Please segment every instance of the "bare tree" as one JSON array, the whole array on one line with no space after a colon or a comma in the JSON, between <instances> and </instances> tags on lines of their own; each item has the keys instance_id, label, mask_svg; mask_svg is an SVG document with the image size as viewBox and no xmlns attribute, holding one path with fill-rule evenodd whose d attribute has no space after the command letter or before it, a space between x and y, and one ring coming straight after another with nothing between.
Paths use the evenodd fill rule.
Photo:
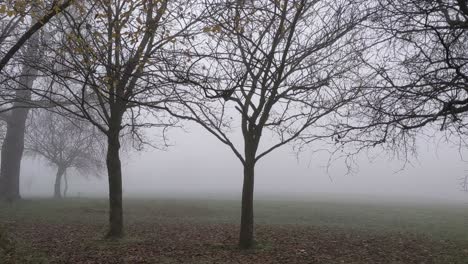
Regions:
<instances>
[{"instance_id":1,"label":"bare tree","mask_svg":"<svg viewBox=\"0 0 468 264\"><path fill-rule=\"evenodd\" d=\"M41 57L40 36L37 32L55 16L71 5L74 1L8 1L0 6L1 28L0 37L1 51L0 72L2 77L0 93L1 101L0 119L6 123L6 132L2 147L0 178L0 199L5 199L11 201L20 199L19 184L21 160L23 153L25 124L29 108L37 106L37 103L32 103L31 90L38 73L37 69L33 65ZM24 52L15 58L16 63L5 68L7 64L22 47Z\"/></svg>"},{"instance_id":2,"label":"bare tree","mask_svg":"<svg viewBox=\"0 0 468 264\"><path fill-rule=\"evenodd\" d=\"M83 175L98 175L104 166L105 155L104 150L105 149L104 138L90 123L82 120L70 119L64 116L49 111L41 110L36 110L31 113L27 127L26 140L26 153L35 156L39 156L47 160L51 165L57 169L54 188L54 198L62 198L61 185L62 179L69 169L75 169Z\"/></svg>"},{"instance_id":3,"label":"bare tree","mask_svg":"<svg viewBox=\"0 0 468 264\"><path fill-rule=\"evenodd\" d=\"M349 131L343 135L342 142L358 142L360 148L379 145L384 146L390 150L396 152L405 159L416 151L415 146L417 135L432 133L437 129L442 130L448 141L454 140L461 147L466 146L465 138L467 131L468 99L468 5L466 1L444 0L434 1L396 0L378 0L379 11L367 25L374 49L370 49L361 57L366 63L365 71L369 73L362 88L364 96L353 104L348 104L348 117L350 121L347 125Z\"/></svg>"},{"instance_id":4,"label":"bare tree","mask_svg":"<svg viewBox=\"0 0 468 264\"><path fill-rule=\"evenodd\" d=\"M139 140L139 129L150 127L160 127L165 128L172 125L173 121L165 118L163 112L153 110L164 108L157 105L170 100L173 88L160 76L165 74L167 62L173 57L172 53L178 42L190 36L190 26L198 20L192 9L197 1L167 1L145 0L137 1L123 0L116 1L101 0L99 1L85 1L81 8L68 9L57 25L61 32L52 39L46 51L48 57L40 67L41 71L47 76L52 76L48 81L48 89L33 91L36 95L51 102L66 112L88 121L104 134L107 140L107 154L106 161L109 184L110 213L109 217L110 227L107 237L121 237L123 232L122 189L122 173L120 157L121 139L123 133L130 133ZM148 112L148 105L152 106L152 111Z\"/></svg>"},{"instance_id":5,"label":"bare tree","mask_svg":"<svg viewBox=\"0 0 468 264\"><path fill-rule=\"evenodd\" d=\"M12 104L12 110L8 112L2 113L2 120L6 123L7 127L5 137L2 146L0 173L0 198L11 201L20 199L19 184L21 159L23 154L24 144L24 138L25 124L28 113L28 108L24 107L26 101L31 99L31 89L38 71L31 66L32 62L38 60L40 54L39 39L39 35L35 34L31 38L29 43L26 48L20 74L18 77L17 82L13 82L14 87L14 101ZM4 90L3 94L7 93Z\"/></svg>"},{"instance_id":6,"label":"bare tree","mask_svg":"<svg viewBox=\"0 0 468 264\"><path fill-rule=\"evenodd\" d=\"M188 70L177 73L181 83L190 83L178 89L179 104L168 105L169 111L177 117L197 122L232 150L243 166L242 208L239 244L241 248L251 248L254 243L254 182L255 166L259 160L283 145L293 142L306 134L310 138L318 139L331 137L336 132L326 129L328 116L336 115L340 108L359 95L359 91L353 87L352 82L358 72L359 61L356 54L363 49L360 40L359 24L368 17L368 6L358 1L314 1L298 0L266 1L208 1L207 8L211 14L202 28L207 35L199 41L193 41L191 50L187 52ZM236 127L240 128L242 135L240 145L231 132ZM270 140L260 140L266 135Z\"/></svg>"}]
</instances>

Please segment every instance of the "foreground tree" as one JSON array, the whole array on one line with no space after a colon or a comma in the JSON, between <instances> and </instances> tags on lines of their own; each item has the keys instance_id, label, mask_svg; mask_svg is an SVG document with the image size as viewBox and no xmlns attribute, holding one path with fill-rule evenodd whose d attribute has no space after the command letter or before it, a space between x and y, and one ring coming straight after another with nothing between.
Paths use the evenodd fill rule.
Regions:
<instances>
[{"instance_id":1,"label":"foreground tree","mask_svg":"<svg viewBox=\"0 0 468 264\"><path fill-rule=\"evenodd\" d=\"M29 118L26 137L26 151L33 156L38 156L47 160L51 165L57 169L54 188L54 198L62 198L61 188L63 179L68 170L75 169L83 175L97 175L103 169L105 156L102 150L105 149L102 135L90 124L81 120L72 119L44 110L35 110Z\"/></svg>"},{"instance_id":2,"label":"foreground tree","mask_svg":"<svg viewBox=\"0 0 468 264\"><path fill-rule=\"evenodd\" d=\"M0 177L0 199L12 201L20 199L19 185L21 161L23 153L25 124L29 108L36 106L31 101L31 90L38 72L33 65L41 57L40 35L38 31L54 17L72 4L71 0L64 1L10 1L0 5L0 16L1 20L0 29L1 58L0 63L1 82L0 103L2 107L0 115L1 120L6 123L6 134L2 146ZM12 65L6 70L5 66L23 47L24 53L17 56L16 65Z\"/></svg>"},{"instance_id":3,"label":"foreground tree","mask_svg":"<svg viewBox=\"0 0 468 264\"><path fill-rule=\"evenodd\" d=\"M2 113L2 120L7 124L6 132L1 151L0 178L0 199L5 200L12 201L20 199L20 188L19 183L21 162L24 146L24 139L25 125L28 113L27 101L31 99L31 90L37 75L38 71L32 67L33 62L38 60L40 56L39 35L35 34L31 38L22 57L21 71L15 82L10 82L14 89L12 102L10 111ZM4 86L3 94L7 94L6 90Z\"/></svg>"},{"instance_id":4,"label":"foreground tree","mask_svg":"<svg viewBox=\"0 0 468 264\"><path fill-rule=\"evenodd\" d=\"M364 48L360 41L359 25L368 15L367 7L362 2L288 0L278 1L209 1L207 8L210 14L203 27L206 37L201 40L203 44L193 41L193 48L187 52L187 59L190 63L186 72L178 72L179 81L191 84L178 90L179 103L168 105L169 111L177 117L197 122L232 150L243 166L242 206L239 247L250 248L254 245L254 189L255 167L259 160L283 145L293 142L306 134L310 138L318 139L332 136L336 132L327 130L327 116L336 115L343 106L358 96L360 92L351 85L358 71L357 54ZM242 143L238 146L229 131L235 122L239 123L242 134ZM265 133L269 139L276 134L276 141L261 141Z\"/></svg>"},{"instance_id":5,"label":"foreground tree","mask_svg":"<svg viewBox=\"0 0 468 264\"><path fill-rule=\"evenodd\" d=\"M52 39L46 51L49 56L40 69L47 76L51 76L49 89L45 92L41 90L35 91L38 96L50 101L63 110L89 122L105 135L107 142L106 162L109 186L109 200L110 206L109 219L110 227L107 237L117 238L123 236L122 185L122 170L120 158L121 139L123 132L138 136L140 128L156 126L165 127L172 125L172 121L161 121L165 117L158 111L152 115L147 110L147 105L151 105L153 109L158 109L158 105L168 100L171 95L171 87L159 77L164 68L166 61L170 61L176 42L189 36L189 27L198 20L191 9L195 2L190 1L128 0L99 1L85 1L81 8L69 9L57 25L61 32Z\"/></svg>"}]
</instances>

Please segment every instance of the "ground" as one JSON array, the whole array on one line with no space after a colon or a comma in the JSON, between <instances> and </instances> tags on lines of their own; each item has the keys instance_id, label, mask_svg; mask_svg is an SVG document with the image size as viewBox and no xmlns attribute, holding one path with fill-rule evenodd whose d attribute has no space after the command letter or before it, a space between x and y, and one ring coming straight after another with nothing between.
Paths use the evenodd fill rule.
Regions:
<instances>
[{"instance_id":1,"label":"ground","mask_svg":"<svg viewBox=\"0 0 468 264\"><path fill-rule=\"evenodd\" d=\"M468 263L468 205L418 205L340 201L257 201L255 206L257 248L249 251L238 250L236 246L237 242L240 202L233 200L161 199L125 199L125 239L110 241L103 239L106 230L107 212L107 202L103 199L66 199L59 201L44 199L32 199L13 204L0 204L0 224L1 230L0 243L9 244L3 251L3 263L159 263L163 264L182 263L326 263Z\"/></svg>"}]
</instances>

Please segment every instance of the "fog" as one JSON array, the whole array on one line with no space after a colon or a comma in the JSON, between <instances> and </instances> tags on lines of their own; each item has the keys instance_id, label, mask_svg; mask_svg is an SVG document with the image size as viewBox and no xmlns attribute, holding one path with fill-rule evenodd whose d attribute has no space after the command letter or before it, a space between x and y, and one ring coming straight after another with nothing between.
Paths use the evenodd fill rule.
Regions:
<instances>
[{"instance_id":1,"label":"fog","mask_svg":"<svg viewBox=\"0 0 468 264\"><path fill-rule=\"evenodd\" d=\"M298 155L290 146L283 147L260 160L257 167L255 185L257 198L284 199L332 198L342 200L351 198L364 200L387 199L401 201L436 202L463 203L468 202L468 193L463 192L459 183L461 178L467 173L463 158L455 146L423 140L418 143L418 156L411 159L411 164L406 164L383 153L377 158L370 160L366 154L359 155L357 160L359 167L355 173L347 174L342 160L334 162L327 172L328 153L313 153L314 146ZM189 125L185 131L174 129L168 134L170 147L164 150L153 149L148 147L142 152L131 151L122 156L123 170L124 197L163 197L236 198L240 197L242 182L242 169L240 161L233 154L230 149L199 127ZM44 160L25 158L22 166L21 189L23 197L46 197L52 195L55 172ZM82 177L73 172L69 173L69 196L107 196L107 176L105 170L99 179L94 176ZM155 132L149 129L149 137Z\"/></svg>"}]
</instances>

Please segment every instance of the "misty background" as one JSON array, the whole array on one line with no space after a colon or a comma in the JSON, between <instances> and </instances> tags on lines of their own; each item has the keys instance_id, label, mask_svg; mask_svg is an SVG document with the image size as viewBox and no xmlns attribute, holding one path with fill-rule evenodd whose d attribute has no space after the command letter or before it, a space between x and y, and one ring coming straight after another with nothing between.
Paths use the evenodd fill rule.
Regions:
<instances>
[{"instance_id":1,"label":"misty background","mask_svg":"<svg viewBox=\"0 0 468 264\"><path fill-rule=\"evenodd\" d=\"M389 154L378 151L370 155L362 153L357 156L357 171L348 175L343 159L333 162L327 173L329 154L324 152L314 153L320 146L312 146L298 155L290 146L286 146L272 153L259 161L256 173L256 198L280 199L335 198L341 200L350 198L369 200L373 199L384 200L405 201L409 199L419 202L468 203L468 193L463 192L460 183L460 178L467 174L465 156L461 153L457 147L436 137L429 140L421 139L418 144L418 155L410 159L411 163L405 164L403 160L389 158ZM167 135L170 146L164 150L147 147L142 151L136 151L130 148L122 156L124 197L165 197L174 198L182 196L205 198L222 197L239 199L242 183L242 167L240 162L228 148L197 125L189 124L182 129L171 129ZM47 161L37 158L25 157L22 164L21 193L26 197L48 197L52 195L56 169L47 166ZM68 191L69 197L108 197L107 178L104 171L99 179L91 174L86 178L70 170L68 174L69 187ZM149 138L157 138L158 129L146 131Z\"/></svg>"}]
</instances>

